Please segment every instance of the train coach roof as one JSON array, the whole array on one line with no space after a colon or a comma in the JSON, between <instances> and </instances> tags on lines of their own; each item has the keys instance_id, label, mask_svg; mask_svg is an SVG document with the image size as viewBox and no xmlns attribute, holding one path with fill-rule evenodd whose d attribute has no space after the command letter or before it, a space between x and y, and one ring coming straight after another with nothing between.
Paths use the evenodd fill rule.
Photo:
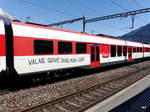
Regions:
<instances>
[{"instance_id":1,"label":"train coach roof","mask_svg":"<svg viewBox=\"0 0 150 112\"><path fill-rule=\"evenodd\" d=\"M99 36L90 34L77 32L65 30L63 29L59 29L47 27L39 25L34 24L30 24L18 22L11 22L15 25L21 25L23 27L34 27L35 32L40 33L36 31L36 29L40 29L38 28L45 30L43 29L47 30L51 30L51 34L53 31L53 35L51 36L56 37L54 36L59 37L60 35L63 39L68 40L68 39L73 41L77 41L88 42L96 43L99 42L97 43L108 44L124 45L126 45L126 41L128 45L133 46L140 46L138 47L142 46L142 44L138 42L134 42L126 40L125 40L114 38L109 37L105 36ZM30 33L24 29L24 33L29 33L27 34L28 36L26 37L30 37ZM94 38L88 38L92 36L92 37L96 37ZM42 30L38 30L41 32L42 34ZM61 34L60 34L56 32L61 32ZM78 39L74 37L79 37ZM65 37L62 36L66 35L65 36ZM37 36L36 34L35 37ZM31 33L33 33L32 31ZM19 36L21 36L20 34ZM34 37L33 35L32 37ZM44 31L43 32L44 34ZM70 38L71 37L73 38Z\"/></svg>"},{"instance_id":2,"label":"train coach roof","mask_svg":"<svg viewBox=\"0 0 150 112\"><path fill-rule=\"evenodd\" d=\"M149 47L150 49L150 45L148 44L144 44L143 43L144 47Z\"/></svg>"},{"instance_id":3,"label":"train coach roof","mask_svg":"<svg viewBox=\"0 0 150 112\"><path fill-rule=\"evenodd\" d=\"M142 43L137 42L127 41L127 46L132 46L139 47L143 47Z\"/></svg>"}]
</instances>

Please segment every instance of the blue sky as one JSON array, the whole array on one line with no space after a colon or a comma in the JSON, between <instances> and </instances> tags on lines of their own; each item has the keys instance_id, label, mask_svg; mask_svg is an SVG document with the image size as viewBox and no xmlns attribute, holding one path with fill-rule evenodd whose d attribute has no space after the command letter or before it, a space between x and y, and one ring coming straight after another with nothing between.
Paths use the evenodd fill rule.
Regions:
<instances>
[{"instance_id":1,"label":"blue sky","mask_svg":"<svg viewBox=\"0 0 150 112\"><path fill-rule=\"evenodd\" d=\"M58 22L75 18L82 17L84 13L88 19L102 16L114 14L129 11L146 8L150 8L150 0L1 0L0 7L2 9L11 15L19 18L22 22L26 22L26 17L29 16L31 17L30 22L34 22L44 24L48 24ZM131 31L137 28L146 24L150 23L150 13L146 13L144 14L137 15L136 14L134 26L135 25L134 29L130 29L131 25L131 17L123 18L119 18L108 20L91 23L87 24L86 27L86 33L101 34L99 33L108 35L119 36ZM82 21L72 24L63 25L63 27L58 26L55 28L61 28L73 31L81 32L82 30Z\"/></svg>"}]
</instances>

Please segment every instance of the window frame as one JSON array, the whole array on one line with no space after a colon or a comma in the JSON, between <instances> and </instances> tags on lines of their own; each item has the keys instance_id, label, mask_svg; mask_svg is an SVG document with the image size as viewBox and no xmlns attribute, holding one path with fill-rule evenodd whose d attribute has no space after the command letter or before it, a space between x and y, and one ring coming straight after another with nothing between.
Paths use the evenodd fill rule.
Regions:
<instances>
[{"instance_id":1,"label":"window frame","mask_svg":"<svg viewBox=\"0 0 150 112\"><path fill-rule=\"evenodd\" d=\"M123 46L123 56L127 56L127 46Z\"/></svg>"},{"instance_id":2,"label":"window frame","mask_svg":"<svg viewBox=\"0 0 150 112\"><path fill-rule=\"evenodd\" d=\"M117 46L117 56L120 57L122 56L122 46ZM120 48L121 48L121 49L120 50Z\"/></svg>"},{"instance_id":3,"label":"window frame","mask_svg":"<svg viewBox=\"0 0 150 112\"><path fill-rule=\"evenodd\" d=\"M34 50L33 52L34 52L35 55L49 55L49 54L54 54L54 41L53 40L40 40L40 39L36 39L33 41L33 50ZM49 46L48 45L46 46L46 44L48 44L49 41ZM38 43L38 42L41 42L41 43ZM44 42L46 43L44 44ZM44 47L42 48L42 47ZM53 47L51 48L51 47ZM45 45L45 46L44 46ZM48 48L49 47L49 48ZM49 50L48 50L49 49ZM45 51L44 50L45 50ZM46 50L47 50L47 51Z\"/></svg>"},{"instance_id":4,"label":"window frame","mask_svg":"<svg viewBox=\"0 0 150 112\"><path fill-rule=\"evenodd\" d=\"M116 57L117 55L117 46L116 45L112 45L110 46L110 50L111 54L110 52L111 56L112 57ZM115 48L112 48L113 47ZM114 50L115 50L115 51L114 52Z\"/></svg>"},{"instance_id":5,"label":"window frame","mask_svg":"<svg viewBox=\"0 0 150 112\"><path fill-rule=\"evenodd\" d=\"M143 52L143 50L141 46L140 48L140 52Z\"/></svg>"},{"instance_id":6,"label":"window frame","mask_svg":"<svg viewBox=\"0 0 150 112\"><path fill-rule=\"evenodd\" d=\"M58 41L58 54L73 54L73 42L70 41ZM62 48L60 46L61 43L70 43L72 45L69 47L69 46L65 48L65 47L64 47L65 45L64 44ZM61 50L64 50L64 51L61 51ZM68 49L70 49L70 51ZM62 46L62 45L61 45ZM70 47L71 47L71 48ZM63 48L63 49L62 49Z\"/></svg>"},{"instance_id":7,"label":"window frame","mask_svg":"<svg viewBox=\"0 0 150 112\"><path fill-rule=\"evenodd\" d=\"M87 43L81 42L76 42L75 44L75 48L76 54L87 54ZM84 48L85 46L84 50L86 51L80 52L83 51L78 49L81 47L78 46L80 44L84 44L85 45ZM83 47L83 46L82 45L82 47ZM78 48L77 49L77 47L78 47ZM78 44L78 45L77 45L77 44Z\"/></svg>"},{"instance_id":8,"label":"window frame","mask_svg":"<svg viewBox=\"0 0 150 112\"><path fill-rule=\"evenodd\" d=\"M137 52L136 49L137 51L136 47L133 47L133 53L136 53Z\"/></svg>"},{"instance_id":9,"label":"window frame","mask_svg":"<svg viewBox=\"0 0 150 112\"><path fill-rule=\"evenodd\" d=\"M140 48L138 46L137 48L137 52L139 53L140 52Z\"/></svg>"}]
</instances>

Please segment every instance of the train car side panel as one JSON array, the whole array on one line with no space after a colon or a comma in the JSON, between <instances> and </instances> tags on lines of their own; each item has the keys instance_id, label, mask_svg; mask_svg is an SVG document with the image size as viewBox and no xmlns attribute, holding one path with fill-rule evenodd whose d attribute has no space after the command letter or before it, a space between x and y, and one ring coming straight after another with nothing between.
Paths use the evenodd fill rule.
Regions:
<instances>
[{"instance_id":1,"label":"train car side panel","mask_svg":"<svg viewBox=\"0 0 150 112\"><path fill-rule=\"evenodd\" d=\"M30 73L34 73L36 72L47 71L61 69L77 67L89 65L90 63L89 55L52 55L50 56L15 56L15 68L19 74Z\"/></svg>"},{"instance_id":2,"label":"train car side panel","mask_svg":"<svg viewBox=\"0 0 150 112\"><path fill-rule=\"evenodd\" d=\"M146 44L143 44L144 48L144 56L145 58L150 57L150 45Z\"/></svg>"},{"instance_id":3,"label":"train car side panel","mask_svg":"<svg viewBox=\"0 0 150 112\"><path fill-rule=\"evenodd\" d=\"M5 70L6 70L6 52L5 39L5 32L4 23L1 19L0 22L0 71Z\"/></svg>"},{"instance_id":4,"label":"train car side panel","mask_svg":"<svg viewBox=\"0 0 150 112\"><path fill-rule=\"evenodd\" d=\"M128 55L127 56L130 61L131 60L143 58L143 52L142 51L143 47L142 43L135 42L127 41L128 51ZM136 52L134 52L134 47L136 50ZM130 57L131 55L132 59ZM130 50L130 51L129 52L129 50ZM130 55L129 56L129 54L130 54ZM131 59L129 59L129 58L130 58Z\"/></svg>"},{"instance_id":5,"label":"train car side panel","mask_svg":"<svg viewBox=\"0 0 150 112\"><path fill-rule=\"evenodd\" d=\"M86 53L85 54L81 53L82 54L76 54L75 50L75 46L76 42L75 41L65 40L58 40L53 38L53 34L52 33L50 38L45 38L50 36L45 33L41 34L42 33L38 32L39 34L41 36L43 35L44 38L31 37L31 35L30 35L27 37L16 35L19 32L16 29L16 25L15 27L13 24L14 38L14 67L18 74L24 74L31 73L48 71L60 69L70 68L79 67L89 66L90 64L90 54ZM64 52L58 50L59 43L62 47L60 46L61 49L59 50L63 50L63 46L64 47L66 43L72 43L72 53L67 54L63 54ZM27 35L26 32L25 33L23 29L21 32L21 34ZM30 29L30 27L26 27L29 31L34 30L34 28ZM48 44L47 48L41 48L46 45ZM48 48L48 53L47 53L43 50L46 50L46 52ZM20 29L21 29L22 26L20 26ZM60 52L62 52L62 55L61 53L57 53ZM37 33L37 32L33 32L33 33ZM17 26L18 27L17 29L19 28L19 26ZM52 44L54 45L49 45Z\"/></svg>"},{"instance_id":6,"label":"train car side panel","mask_svg":"<svg viewBox=\"0 0 150 112\"><path fill-rule=\"evenodd\" d=\"M126 61L131 61L135 59L143 58L144 54L141 50L141 52L132 52L135 47L140 49L144 49L142 43L127 41L99 36L72 32L69 32L57 29L49 28L41 26L27 24L21 23L13 23L12 26L13 26L14 40L14 66L18 74L32 73L44 71L45 71L68 68L79 67L90 66L91 68L95 67L99 67L104 64L120 63L121 62L122 63ZM77 49L76 47L76 43L80 44L81 43L88 45L87 46L87 52L85 53L78 54L75 49ZM50 49L48 50L49 54L44 54L48 51L42 51L46 49ZM124 47L126 47L126 55L124 52ZM45 48L42 47L46 45L49 45ZM64 52L61 51L65 49L68 49ZM66 52L70 51L69 52L71 51L71 53L64 53ZM94 60L92 63L92 57L94 57L93 60ZM42 46L37 48L36 47L36 46ZM39 44L40 40L42 44ZM35 49L39 49L36 52ZM58 47L61 45L63 47ZM92 49L93 47L93 51L92 53ZM41 52L42 54L39 53Z\"/></svg>"}]
</instances>

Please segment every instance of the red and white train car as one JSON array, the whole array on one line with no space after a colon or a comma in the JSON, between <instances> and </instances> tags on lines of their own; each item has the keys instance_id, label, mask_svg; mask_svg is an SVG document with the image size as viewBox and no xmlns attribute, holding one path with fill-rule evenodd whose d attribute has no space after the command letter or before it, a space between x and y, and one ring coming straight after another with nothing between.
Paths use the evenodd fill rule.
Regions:
<instances>
[{"instance_id":1,"label":"red and white train car","mask_svg":"<svg viewBox=\"0 0 150 112\"><path fill-rule=\"evenodd\" d=\"M141 43L128 41L124 40L88 34L69 31L64 30L60 29L51 28L38 25L16 22L12 22L10 26L4 25L3 21L0 21L0 71L7 71L11 66L18 75L23 75L36 73L40 72L44 72L62 69L73 68L92 68L99 67L119 63L123 63L137 59L148 57L150 57L150 45Z\"/></svg>"},{"instance_id":2,"label":"red and white train car","mask_svg":"<svg viewBox=\"0 0 150 112\"><path fill-rule=\"evenodd\" d=\"M144 58L149 57L150 57L150 45L148 44L143 44L144 50L143 49L144 54Z\"/></svg>"}]
</instances>

